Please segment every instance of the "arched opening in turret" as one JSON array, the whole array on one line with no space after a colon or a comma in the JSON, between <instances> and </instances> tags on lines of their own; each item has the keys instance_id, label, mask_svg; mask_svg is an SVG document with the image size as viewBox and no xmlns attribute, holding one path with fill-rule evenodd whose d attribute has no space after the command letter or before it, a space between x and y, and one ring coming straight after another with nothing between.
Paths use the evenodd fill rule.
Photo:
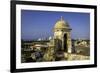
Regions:
<instances>
[{"instance_id":1,"label":"arched opening in turret","mask_svg":"<svg viewBox=\"0 0 100 73\"><path fill-rule=\"evenodd\" d=\"M63 43L64 51L68 52L68 48L67 41L67 34L65 33L63 37L64 41L63 40L64 45Z\"/></svg>"}]
</instances>

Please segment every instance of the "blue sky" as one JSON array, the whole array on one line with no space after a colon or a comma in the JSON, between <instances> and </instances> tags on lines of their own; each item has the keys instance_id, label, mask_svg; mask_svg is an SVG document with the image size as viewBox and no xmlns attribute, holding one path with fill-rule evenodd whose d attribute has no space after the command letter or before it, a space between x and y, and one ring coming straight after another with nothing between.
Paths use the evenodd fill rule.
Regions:
<instances>
[{"instance_id":1,"label":"blue sky","mask_svg":"<svg viewBox=\"0 0 100 73\"><path fill-rule=\"evenodd\" d=\"M49 36L53 36L53 32L52 30L57 20L58 21L62 15L64 19L64 20L69 23L69 24L72 29L71 34L71 38L75 39L80 38L85 39L89 39L90 37L90 14L88 13L84 13L80 12L82 13L76 12L78 13L74 12L63 12L47 11L43 11L27 10L21 10L21 39L26 40L32 40L40 38L48 38Z\"/></svg>"}]
</instances>

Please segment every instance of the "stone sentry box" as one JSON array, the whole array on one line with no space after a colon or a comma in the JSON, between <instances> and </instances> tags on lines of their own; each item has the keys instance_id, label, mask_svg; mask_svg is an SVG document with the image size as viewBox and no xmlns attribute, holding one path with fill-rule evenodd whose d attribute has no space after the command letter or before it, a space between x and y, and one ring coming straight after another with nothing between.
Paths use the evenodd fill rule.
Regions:
<instances>
[{"instance_id":1,"label":"stone sentry box","mask_svg":"<svg viewBox=\"0 0 100 73\"><path fill-rule=\"evenodd\" d=\"M72 46L71 43L72 45L71 40L71 35L70 34L72 29L70 27L68 23L68 22L65 21L61 15L61 19L57 21L53 29L54 34L55 44L56 48L54 49L60 49L67 53L72 53Z\"/></svg>"}]
</instances>

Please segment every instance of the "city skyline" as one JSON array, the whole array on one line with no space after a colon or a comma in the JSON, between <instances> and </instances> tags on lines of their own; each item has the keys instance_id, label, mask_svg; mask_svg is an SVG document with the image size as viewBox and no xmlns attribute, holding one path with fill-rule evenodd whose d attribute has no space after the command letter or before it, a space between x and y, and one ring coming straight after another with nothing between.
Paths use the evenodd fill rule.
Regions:
<instances>
[{"instance_id":1,"label":"city skyline","mask_svg":"<svg viewBox=\"0 0 100 73\"><path fill-rule=\"evenodd\" d=\"M56 22L60 19L61 16L63 16L64 20L69 23L70 26L72 30L71 33L71 38L74 39L82 38L85 39L89 39L90 37L90 15L89 13L69 12L64 12L48 11L44 11L28 10L21 10L21 39L26 40L32 40L42 38L50 38L48 37L53 36L53 31L52 31L54 27Z\"/></svg>"}]
</instances>

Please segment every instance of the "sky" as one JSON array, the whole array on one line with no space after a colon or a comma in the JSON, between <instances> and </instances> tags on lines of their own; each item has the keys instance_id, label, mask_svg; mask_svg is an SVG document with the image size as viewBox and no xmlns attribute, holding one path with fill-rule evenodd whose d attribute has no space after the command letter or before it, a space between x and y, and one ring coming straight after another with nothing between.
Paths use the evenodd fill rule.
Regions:
<instances>
[{"instance_id":1,"label":"sky","mask_svg":"<svg viewBox=\"0 0 100 73\"><path fill-rule=\"evenodd\" d=\"M89 13L69 12L60 12L56 11L58 12L54 11L44 11L28 10L21 10L21 39L26 40L35 40L41 38L49 38L47 37L53 36L53 31L52 31L55 24L59 19L60 21L61 15L65 21L68 22L72 30L71 31L71 38L74 39L89 39L90 37L90 15Z\"/></svg>"}]
</instances>

